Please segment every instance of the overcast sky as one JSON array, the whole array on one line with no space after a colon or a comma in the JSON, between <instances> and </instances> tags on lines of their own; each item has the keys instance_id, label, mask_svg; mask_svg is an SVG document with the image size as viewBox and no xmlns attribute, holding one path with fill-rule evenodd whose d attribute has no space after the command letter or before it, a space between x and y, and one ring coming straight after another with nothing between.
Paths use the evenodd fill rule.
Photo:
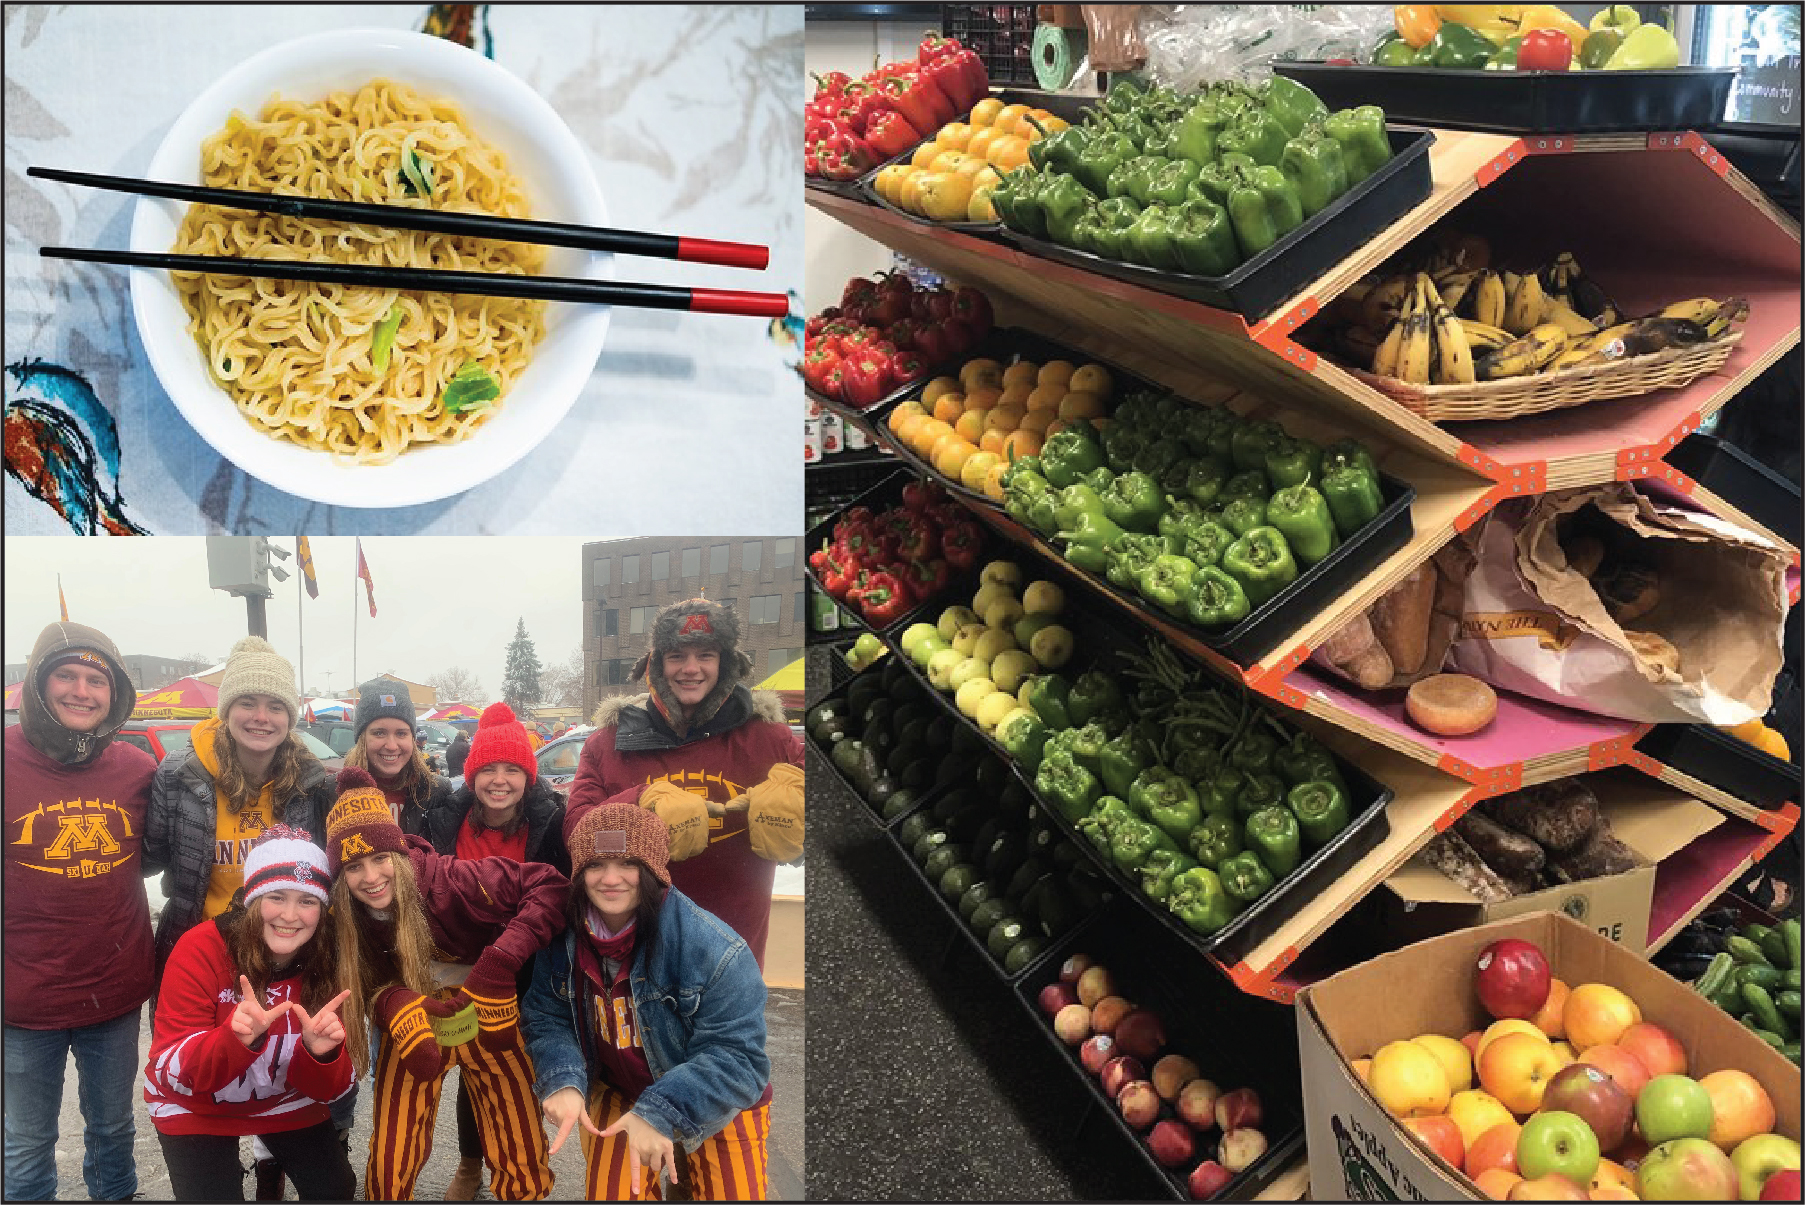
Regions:
<instances>
[{"instance_id":1,"label":"overcast sky","mask_svg":"<svg viewBox=\"0 0 1805 1205\"><path fill-rule=\"evenodd\" d=\"M580 538L365 537L362 545L374 579L377 616L371 619L355 571L355 540L350 537L311 538L320 597L306 597L294 557L275 562L290 573L266 603L270 641L305 673L302 689L334 694L387 671L417 683L456 665L474 673L489 699L499 697L506 648L522 616L542 664L561 662L580 645L582 631ZM246 601L209 588L204 537L159 536L151 539L7 537L4 542L5 662L23 663L43 626L58 619L57 578L59 572L71 620L98 628L112 639L121 653L178 658L194 652L222 661L234 641L248 633ZM355 674L353 678L353 586L357 613ZM293 551L293 538L275 538L276 546Z\"/></svg>"}]
</instances>

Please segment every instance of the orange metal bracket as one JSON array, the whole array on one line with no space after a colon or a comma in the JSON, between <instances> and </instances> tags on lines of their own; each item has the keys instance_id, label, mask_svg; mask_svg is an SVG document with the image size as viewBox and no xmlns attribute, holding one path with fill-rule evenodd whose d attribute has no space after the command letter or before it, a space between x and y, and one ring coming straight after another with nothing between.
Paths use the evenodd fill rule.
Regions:
<instances>
[{"instance_id":1,"label":"orange metal bracket","mask_svg":"<svg viewBox=\"0 0 1805 1205\"><path fill-rule=\"evenodd\" d=\"M1775 812L1763 812L1756 821L1769 830L1769 834L1752 854L1753 861L1758 862L1791 833L1800 818L1800 807L1795 803L1788 802Z\"/></svg>"},{"instance_id":2,"label":"orange metal bracket","mask_svg":"<svg viewBox=\"0 0 1805 1205\"><path fill-rule=\"evenodd\" d=\"M1637 751L1633 746L1653 728L1653 724L1643 724L1630 733L1608 740L1596 742L1588 747L1587 771L1595 771L1619 765L1629 765L1657 779L1663 768L1660 764Z\"/></svg>"},{"instance_id":3,"label":"orange metal bracket","mask_svg":"<svg viewBox=\"0 0 1805 1205\"><path fill-rule=\"evenodd\" d=\"M1244 325L1248 338L1303 371L1310 371L1315 367L1318 359L1316 353L1296 342L1293 337L1303 324L1320 312L1321 305L1313 295L1306 295L1295 307L1281 314L1275 314L1252 325Z\"/></svg>"},{"instance_id":4,"label":"orange metal bracket","mask_svg":"<svg viewBox=\"0 0 1805 1205\"><path fill-rule=\"evenodd\" d=\"M1286 946L1269 966L1262 970L1257 971L1244 961L1223 968L1238 988L1247 994L1266 997L1290 1004L1295 998L1296 988L1276 983L1275 978L1295 961L1299 953L1295 946ZM1212 957L1219 967L1224 965Z\"/></svg>"},{"instance_id":5,"label":"orange metal bracket","mask_svg":"<svg viewBox=\"0 0 1805 1205\"><path fill-rule=\"evenodd\" d=\"M1690 153L1721 178L1727 175L1731 165L1727 159L1694 130L1681 132L1651 133L1647 139L1647 150L1677 150Z\"/></svg>"},{"instance_id":6,"label":"orange metal bracket","mask_svg":"<svg viewBox=\"0 0 1805 1205\"><path fill-rule=\"evenodd\" d=\"M1547 466L1544 460L1504 466L1499 464L1490 474L1497 483L1484 496L1456 517L1455 526L1457 531L1465 532L1500 503L1515 498L1541 494L1547 490Z\"/></svg>"}]
</instances>

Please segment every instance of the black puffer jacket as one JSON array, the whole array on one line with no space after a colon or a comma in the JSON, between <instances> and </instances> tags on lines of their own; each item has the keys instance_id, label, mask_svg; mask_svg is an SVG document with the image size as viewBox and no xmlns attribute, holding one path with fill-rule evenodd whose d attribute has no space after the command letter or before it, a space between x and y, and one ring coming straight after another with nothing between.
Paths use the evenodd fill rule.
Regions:
<instances>
[{"instance_id":1,"label":"black puffer jacket","mask_svg":"<svg viewBox=\"0 0 1805 1205\"><path fill-rule=\"evenodd\" d=\"M570 859L563 837L564 799L543 781L535 780L527 789L521 805L527 828L525 860L551 865L567 878L570 873ZM471 808L477 806L473 789L467 782L429 809L420 834L442 855L455 857L457 834Z\"/></svg>"},{"instance_id":2,"label":"black puffer jacket","mask_svg":"<svg viewBox=\"0 0 1805 1205\"><path fill-rule=\"evenodd\" d=\"M455 791L451 779L441 775L428 773L422 780L417 780L401 813L400 826L405 835L417 835L431 839L427 830L428 816L436 809L450 800Z\"/></svg>"}]
</instances>

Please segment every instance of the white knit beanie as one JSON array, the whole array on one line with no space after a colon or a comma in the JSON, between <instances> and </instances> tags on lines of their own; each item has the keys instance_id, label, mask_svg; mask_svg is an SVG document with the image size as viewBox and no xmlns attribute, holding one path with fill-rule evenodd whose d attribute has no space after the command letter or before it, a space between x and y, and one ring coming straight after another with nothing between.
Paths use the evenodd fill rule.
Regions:
<instances>
[{"instance_id":1,"label":"white knit beanie","mask_svg":"<svg viewBox=\"0 0 1805 1205\"><path fill-rule=\"evenodd\" d=\"M283 824L270 827L247 854L243 866L244 901L247 906L262 894L278 890L301 890L316 897L323 903L328 902L328 886L332 879L325 852L310 840L306 832Z\"/></svg>"},{"instance_id":2,"label":"white knit beanie","mask_svg":"<svg viewBox=\"0 0 1805 1205\"><path fill-rule=\"evenodd\" d=\"M236 642L228 656L219 689L217 713L222 719L238 697L251 694L264 694L282 701L287 708L291 722L299 718L300 710L294 667L265 640L255 636L248 636Z\"/></svg>"}]
</instances>

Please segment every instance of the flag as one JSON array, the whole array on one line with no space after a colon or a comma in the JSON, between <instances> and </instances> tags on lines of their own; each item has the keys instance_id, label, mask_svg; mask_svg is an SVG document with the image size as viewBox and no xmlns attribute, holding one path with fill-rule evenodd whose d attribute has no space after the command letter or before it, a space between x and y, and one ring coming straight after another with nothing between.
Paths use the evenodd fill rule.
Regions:
<instances>
[{"instance_id":1,"label":"flag","mask_svg":"<svg viewBox=\"0 0 1805 1205\"><path fill-rule=\"evenodd\" d=\"M311 723L316 722L316 719L313 707L313 699L307 700L303 716L303 722Z\"/></svg>"},{"instance_id":2,"label":"flag","mask_svg":"<svg viewBox=\"0 0 1805 1205\"><path fill-rule=\"evenodd\" d=\"M58 583L59 603L61 614L61 618L64 623L69 622L69 615L60 580L60 573L57 579Z\"/></svg>"},{"instance_id":3,"label":"flag","mask_svg":"<svg viewBox=\"0 0 1805 1205\"><path fill-rule=\"evenodd\" d=\"M310 544L307 537L298 535L296 539L296 553L299 566L303 574L305 587L309 597L317 599L319 595Z\"/></svg>"},{"instance_id":4,"label":"flag","mask_svg":"<svg viewBox=\"0 0 1805 1205\"><path fill-rule=\"evenodd\" d=\"M365 583L370 614L373 619L377 613L373 590L373 579L368 565L361 548L361 539L359 538L356 544L357 563L356 576Z\"/></svg>"}]
</instances>

